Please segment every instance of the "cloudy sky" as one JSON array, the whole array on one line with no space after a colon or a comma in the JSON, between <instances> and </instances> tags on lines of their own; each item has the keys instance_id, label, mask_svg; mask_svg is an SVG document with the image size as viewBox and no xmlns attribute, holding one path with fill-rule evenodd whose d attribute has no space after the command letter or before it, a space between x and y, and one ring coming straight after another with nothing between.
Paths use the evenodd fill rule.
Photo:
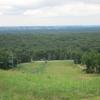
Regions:
<instances>
[{"instance_id":1,"label":"cloudy sky","mask_svg":"<svg viewBox=\"0 0 100 100\"><path fill-rule=\"evenodd\" d=\"M0 0L0 26L21 26L26 25L24 26L31 25L100 25L100 0Z\"/></svg>"}]
</instances>

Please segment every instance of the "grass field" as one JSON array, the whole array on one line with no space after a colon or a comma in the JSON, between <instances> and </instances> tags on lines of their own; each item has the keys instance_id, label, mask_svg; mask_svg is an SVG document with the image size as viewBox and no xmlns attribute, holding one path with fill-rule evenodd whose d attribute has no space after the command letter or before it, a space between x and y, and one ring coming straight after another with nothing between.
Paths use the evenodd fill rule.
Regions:
<instances>
[{"instance_id":1,"label":"grass field","mask_svg":"<svg viewBox=\"0 0 100 100\"><path fill-rule=\"evenodd\" d=\"M80 65L76 65L71 61L61 60L63 61L49 61L46 63L42 61L37 61L35 62L22 64L18 65L18 68L11 70L6 71L0 70L0 100L100 100L100 75L96 75L95 73L94 75L83 73L79 66Z\"/></svg>"}]
</instances>

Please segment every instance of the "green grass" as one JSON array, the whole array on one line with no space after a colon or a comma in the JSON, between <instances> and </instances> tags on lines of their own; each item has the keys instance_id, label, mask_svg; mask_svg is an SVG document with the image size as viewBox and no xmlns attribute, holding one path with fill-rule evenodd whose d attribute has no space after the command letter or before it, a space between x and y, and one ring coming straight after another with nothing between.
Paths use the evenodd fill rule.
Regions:
<instances>
[{"instance_id":1,"label":"green grass","mask_svg":"<svg viewBox=\"0 0 100 100\"><path fill-rule=\"evenodd\" d=\"M48 63L46 63L42 61L37 61L35 62L22 64L18 65L18 68L11 70L6 71L0 70L0 100L100 100L100 76L95 74L87 74L83 72L82 71L79 66L74 64L73 61L60 60L58 61L48 61Z\"/></svg>"}]
</instances>

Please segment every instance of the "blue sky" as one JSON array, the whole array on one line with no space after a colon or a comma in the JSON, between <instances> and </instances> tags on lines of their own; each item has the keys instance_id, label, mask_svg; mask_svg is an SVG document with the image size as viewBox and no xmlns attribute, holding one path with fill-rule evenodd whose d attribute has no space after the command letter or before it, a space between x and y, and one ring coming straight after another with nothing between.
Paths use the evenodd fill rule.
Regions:
<instances>
[{"instance_id":1,"label":"blue sky","mask_svg":"<svg viewBox=\"0 0 100 100\"><path fill-rule=\"evenodd\" d=\"M20 26L43 25L100 25L100 0L0 0L0 26Z\"/></svg>"}]
</instances>

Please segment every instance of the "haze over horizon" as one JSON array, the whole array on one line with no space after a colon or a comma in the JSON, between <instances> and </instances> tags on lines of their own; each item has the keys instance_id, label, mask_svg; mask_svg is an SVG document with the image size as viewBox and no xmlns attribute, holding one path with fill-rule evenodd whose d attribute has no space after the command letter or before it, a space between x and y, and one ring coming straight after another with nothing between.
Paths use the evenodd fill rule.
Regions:
<instances>
[{"instance_id":1,"label":"haze over horizon","mask_svg":"<svg viewBox=\"0 0 100 100\"><path fill-rule=\"evenodd\" d=\"M73 25L87 25L85 26L92 25L100 25L100 0L0 0L0 26L52 26Z\"/></svg>"}]
</instances>

